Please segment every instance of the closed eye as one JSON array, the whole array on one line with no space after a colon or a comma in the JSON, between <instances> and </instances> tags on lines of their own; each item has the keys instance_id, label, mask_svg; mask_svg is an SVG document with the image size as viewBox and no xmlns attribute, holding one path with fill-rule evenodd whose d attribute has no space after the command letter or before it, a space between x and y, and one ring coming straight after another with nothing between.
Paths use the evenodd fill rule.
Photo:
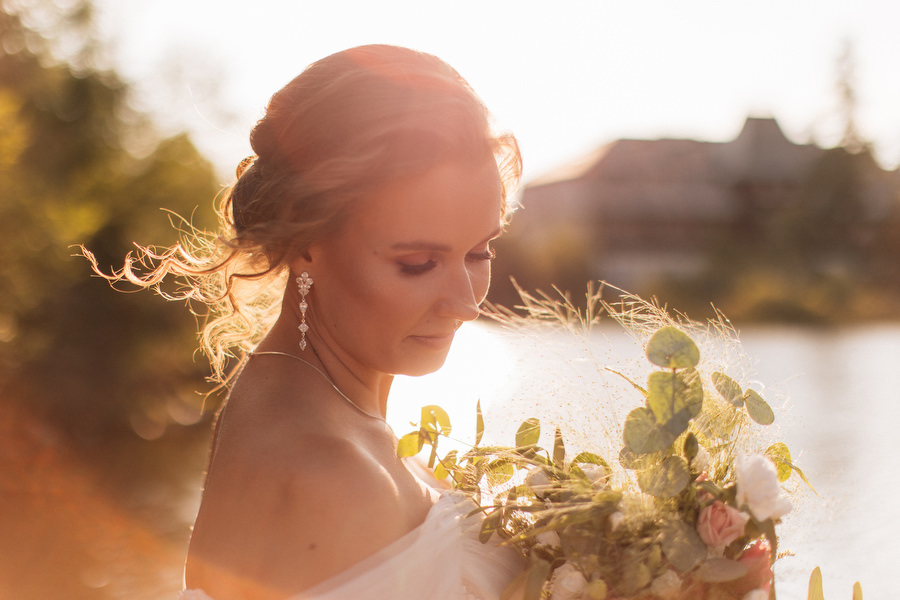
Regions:
<instances>
[{"instance_id":1,"label":"closed eye","mask_svg":"<svg viewBox=\"0 0 900 600\"><path fill-rule=\"evenodd\" d=\"M496 256L496 252L492 248L488 247L483 252L469 253L467 256L467 260L474 261L488 261L493 260Z\"/></svg>"},{"instance_id":2,"label":"closed eye","mask_svg":"<svg viewBox=\"0 0 900 600\"><path fill-rule=\"evenodd\" d=\"M428 260L423 263L409 264L400 262L399 264L401 272L406 275L421 275L431 270L438 265L435 260Z\"/></svg>"}]
</instances>

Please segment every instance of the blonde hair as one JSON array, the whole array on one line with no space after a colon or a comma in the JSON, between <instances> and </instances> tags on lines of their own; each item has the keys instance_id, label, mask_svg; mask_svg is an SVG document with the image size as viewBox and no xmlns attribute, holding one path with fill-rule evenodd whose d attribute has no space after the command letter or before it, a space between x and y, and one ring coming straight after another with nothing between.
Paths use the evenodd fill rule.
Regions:
<instances>
[{"instance_id":1,"label":"blonde hair","mask_svg":"<svg viewBox=\"0 0 900 600\"><path fill-rule=\"evenodd\" d=\"M96 272L114 284L125 281L143 288L154 288L169 299L197 301L206 306L199 346L211 361L213 382L228 383L227 364L231 357L242 356L256 345L277 317L290 261L305 252L311 244L337 231L354 201L374 187L393 178L418 173L448 159L481 165L487 157L496 161L502 180L505 218L521 174L521 155L513 135L494 132L487 109L466 81L452 67L433 55L395 46L369 45L342 51L315 62L271 98L264 116L251 131L250 142L255 154L239 163L236 182L221 195L219 207L220 230L215 234L188 228L179 244L163 249L141 246L127 256L122 269L104 275L90 251L82 249ZM171 274L182 284L178 290L163 292L159 286Z\"/></svg>"}]
</instances>

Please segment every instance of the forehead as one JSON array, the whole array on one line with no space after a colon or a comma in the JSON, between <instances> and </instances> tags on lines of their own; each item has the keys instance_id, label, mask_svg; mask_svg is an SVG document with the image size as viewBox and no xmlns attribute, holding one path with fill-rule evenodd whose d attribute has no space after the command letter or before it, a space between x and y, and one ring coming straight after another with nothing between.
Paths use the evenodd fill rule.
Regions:
<instances>
[{"instance_id":1,"label":"forehead","mask_svg":"<svg viewBox=\"0 0 900 600\"><path fill-rule=\"evenodd\" d=\"M348 229L356 229L358 234L370 237L396 238L397 242L410 241L410 238L450 245L456 242L474 244L494 232L501 223L501 185L497 166L492 160L479 163L451 162L441 164L419 174L390 181L376 188L358 202L347 223Z\"/></svg>"}]
</instances>

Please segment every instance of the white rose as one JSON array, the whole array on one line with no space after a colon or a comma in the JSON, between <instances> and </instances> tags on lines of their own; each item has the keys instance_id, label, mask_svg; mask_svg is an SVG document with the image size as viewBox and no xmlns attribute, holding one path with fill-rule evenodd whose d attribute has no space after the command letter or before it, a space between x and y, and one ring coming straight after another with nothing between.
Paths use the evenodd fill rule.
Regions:
<instances>
[{"instance_id":1,"label":"white rose","mask_svg":"<svg viewBox=\"0 0 900 600\"><path fill-rule=\"evenodd\" d=\"M557 547L561 545L561 541L559 536L557 532L552 530L539 533L534 539L540 544Z\"/></svg>"},{"instance_id":2,"label":"white rose","mask_svg":"<svg viewBox=\"0 0 900 600\"><path fill-rule=\"evenodd\" d=\"M538 497L542 497L543 493L548 490L551 484L551 480L545 471L539 467L531 468L526 475L524 482Z\"/></svg>"},{"instance_id":3,"label":"white rose","mask_svg":"<svg viewBox=\"0 0 900 600\"><path fill-rule=\"evenodd\" d=\"M587 589L588 582L582 573L575 567L568 563L565 563L554 571L553 575L550 582L550 596L551 600L580 600Z\"/></svg>"},{"instance_id":4,"label":"white rose","mask_svg":"<svg viewBox=\"0 0 900 600\"><path fill-rule=\"evenodd\" d=\"M617 511L609 515L609 520L611 531L615 531L625 522L625 515L621 511Z\"/></svg>"},{"instance_id":5,"label":"white rose","mask_svg":"<svg viewBox=\"0 0 900 600\"><path fill-rule=\"evenodd\" d=\"M667 570L664 574L654 579L651 584L650 589L651 593L662 600L675 600L680 596L682 582L680 578L673 570Z\"/></svg>"},{"instance_id":6,"label":"white rose","mask_svg":"<svg viewBox=\"0 0 900 600\"><path fill-rule=\"evenodd\" d=\"M784 496L777 477L777 471L771 460L761 455L741 456L737 457L736 467L737 489L736 500L739 506L748 505L755 519L762 521L769 519L777 519L788 513L792 507L790 500Z\"/></svg>"},{"instance_id":7,"label":"white rose","mask_svg":"<svg viewBox=\"0 0 900 600\"><path fill-rule=\"evenodd\" d=\"M607 470L602 467L602 466L590 463L579 463L578 466L584 474L593 487L605 483L607 475Z\"/></svg>"},{"instance_id":8,"label":"white rose","mask_svg":"<svg viewBox=\"0 0 900 600\"><path fill-rule=\"evenodd\" d=\"M742 600L768 600L769 596L769 593L762 589L756 589L749 592L743 596Z\"/></svg>"}]
</instances>

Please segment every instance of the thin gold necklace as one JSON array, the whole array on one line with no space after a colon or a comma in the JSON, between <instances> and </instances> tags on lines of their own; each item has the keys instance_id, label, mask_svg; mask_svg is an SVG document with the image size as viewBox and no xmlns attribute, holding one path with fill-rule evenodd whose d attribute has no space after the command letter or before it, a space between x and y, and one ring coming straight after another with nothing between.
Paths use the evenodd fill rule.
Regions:
<instances>
[{"instance_id":1,"label":"thin gold necklace","mask_svg":"<svg viewBox=\"0 0 900 600\"><path fill-rule=\"evenodd\" d=\"M358 411L366 416L386 423L386 419L382 416L368 411L357 404L351 399L341 390L337 386L332 380L326 372L310 362L296 355L284 352L274 351L261 351L259 352L251 352L250 356L269 355L286 356L294 359L306 365L311 368L319 374L328 382L338 395Z\"/></svg>"}]
</instances>

